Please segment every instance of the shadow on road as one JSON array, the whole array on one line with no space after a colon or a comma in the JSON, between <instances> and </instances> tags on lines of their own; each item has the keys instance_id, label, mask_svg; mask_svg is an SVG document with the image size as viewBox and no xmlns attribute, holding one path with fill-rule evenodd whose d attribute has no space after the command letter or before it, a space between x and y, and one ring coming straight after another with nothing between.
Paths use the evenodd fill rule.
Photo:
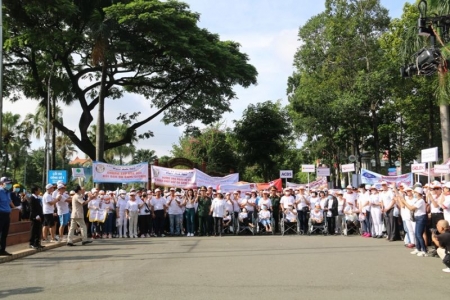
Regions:
<instances>
[{"instance_id":1,"label":"shadow on road","mask_svg":"<svg viewBox=\"0 0 450 300\"><path fill-rule=\"evenodd\" d=\"M5 290L0 290L0 298L6 298L9 296L14 295L31 294L40 293L44 291L45 290L41 287L27 287L25 288L20 288Z\"/></svg>"}]
</instances>

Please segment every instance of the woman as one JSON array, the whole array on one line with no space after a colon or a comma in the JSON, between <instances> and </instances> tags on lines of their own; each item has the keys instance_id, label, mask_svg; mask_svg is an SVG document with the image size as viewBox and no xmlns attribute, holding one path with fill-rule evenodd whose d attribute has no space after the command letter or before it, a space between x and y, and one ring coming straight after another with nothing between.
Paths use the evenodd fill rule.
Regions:
<instances>
[{"instance_id":1,"label":"woman","mask_svg":"<svg viewBox=\"0 0 450 300\"><path fill-rule=\"evenodd\" d=\"M401 217L403 221L403 226L405 233L405 245L409 248L415 248L415 223L411 219L411 211L405 206L401 200L404 196L404 198L408 204L413 205L414 201L412 188L408 187L404 189L406 195L398 195L398 199L401 210Z\"/></svg>"},{"instance_id":2,"label":"woman","mask_svg":"<svg viewBox=\"0 0 450 300\"><path fill-rule=\"evenodd\" d=\"M312 191L310 194L309 200L310 204L310 210L314 210L315 208L315 204L320 201L320 199L317 192L316 191Z\"/></svg>"},{"instance_id":3,"label":"woman","mask_svg":"<svg viewBox=\"0 0 450 300\"><path fill-rule=\"evenodd\" d=\"M130 192L129 195L129 199L126 206L125 210L126 214L126 217L129 221L129 237L132 238L137 238L137 226L139 210L144 206L143 202L139 203L136 199L136 195L135 192Z\"/></svg>"},{"instance_id":4,"label":"woman","mask_svg":"<svg viewBox=\"0 0 450 300\"><path fill-rule=\"evenodd\" d=\"M320 191L319 194L319 203L322 211L323 210L325 209L325 205L328 199L327 195L326 195L325 191Z\"/></svg>"},{"instance_id":5,"label":"woman","mask_svg":"<svg viewBox=\"0 0 450 300\"><path fill-rule=\"evenodd\" d=\"M99 196L93 198L89 203L88 205L89 211L90 214L94 212L95 210L99 210L101 205L102 200L104 195L97 195ZM97 239L95 238L100 238L100 227L98 222L92 222L91 225L91 230L92 238Z\"/></svg>"},{"instance_id":6,"label":"woman","mask_svg":"<svg viewBox=\"0 0 450 300\"><path fill-rule=\"evenodd\" d=\"M128 220L127 220L125 211L127 203L126 196L126 191L124 190L120 190L119 192L119 196L116 202L116 225L118 233L118 237L121 238L125 238L127 234Z\"/></svg>"},{"instance_id":7,"label":"woman","mask_svg":"<svg viewBox=\"0 0 450 300\"><path fill-rule=\"evenodd\" d=\"M423 198L423 189L420 187L416 187L413 191L413 201L411 206L402 196L400 200L409 210L414 212L414 217L416 224L415 233L416 245L416 249L410 253L422 257L428 256L423 234L425 231L427 221L426 204Z\"/></svg>"},{"instance_id":8,"label":"woman","mask_svg":"<svg viewBox=\"0 0 450 300\"><path fill-rule=\"evenodd\" d=\"M113 223L115 210L115 206L109 194L105 194L103 198L102 208L104 209L106 214L106 218L104 224L103 238L112 238L113 227Z\"/></svg>"},{"instance_id":9,"label":"woman","mask_svg":"<svg viewBox=\"0 0 450 300\"><path fill-rule=\"evenodd\" d=\"M151 216L150 215L151 212L150 207L150 200L146 191L141 195L141 199L143 203L139 211L138 221L139 233L139 237L142 238L146 237L150 237L150 233L149 229Z\"/></svg>"},{"instance_id":10,"label":"woman","mask_svg":"<svg viewBox=\"0 0 450 300\"><path fill-rule=\"evenodd\" d=\"M344 209L346 206L346 201L344 197L343 198L343 193L342 191L338 191L336 194L338 203L337 207L336 226L336 233L342 233L342 225L345 218Z\"/></svg>"},{"instance_id":11,"label":"woman","mask_svg":"<svg viewBox=\"0 0 450 300\"><path fill-rule=\"evenodd\" d=\"M382 216L381 203L379 195L378 190L375 186L372 186L370 190L371 191L370 200L372 223L374 228L374 233L373 238L382 238L382 227L383 229Z\"/></svg>"},{"instance_id":12,"label":"woman","mask_svg":"<svg viewBox=\"0 0 450 300\"><path fill-rule=\"evenodd\" d=\"M297 213L300 229L300 231L304 234L306 234L308 225L308 221L307 217L309 209L310 202L308 201L306 196L304 186L300 187L299 192L296 197L295 206L296 204Z\"/></svg>"},{"instance_id":13,"label":"woman","mask_svg":"<svg viewBox=\"0 0 450 300\"><path fill-rule=\"evenodd\" d=\"M167 207L165 197L164 199L161 195L161 191L158 187L154 192L154 195L151 200L151 206L152 216L154 223L154 233L159 237L164 237L164 219L166 215L166 211Z\"/></svg>"},{"instance_id":14,"label":"woman","mask_svg":"<svg viewBox=\"0 0 450 300\"><path fill-rule=\"evenodd\" d=\"M193 237L194 235L195 209L195 197L194 190L189 188L184 197L184 200L182 204L185 207L186 211L186 218L187 236L189 237Z\"/></svg>"},{"instance_id":15,"label":"woman","mask_svg":"<svg viewBox=\"0 0 450 300\"><path fill-rule=\"evenodd\" d=\"M212 215L214 219L214 236L218 236L222 237L223 222L223 218L225 213L225 202L223 198L223 194L219 191L217 192L217 196L212 202L210 212Z\"/></svg>"},{"instance_id":16,"label":"woman","mask_svg":"<svg viewBox=\"0 0 450 300\"><path fill-rule=\"evenodd\" d=\"M272 211L272 205L271 201L268 196L269 196L269 191L265 190L264 190L262 195L263 195L261 199L259 200L258 205L258 210L261 211L263 205L270 211Z\"/></svg>"}]
</instances>

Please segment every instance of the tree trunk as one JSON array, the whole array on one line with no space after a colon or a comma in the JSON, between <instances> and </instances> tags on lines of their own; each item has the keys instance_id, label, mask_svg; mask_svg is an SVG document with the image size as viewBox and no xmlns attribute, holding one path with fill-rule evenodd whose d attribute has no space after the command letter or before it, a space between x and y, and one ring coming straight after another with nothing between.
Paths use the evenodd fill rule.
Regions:
<instances>
[{"instance_id":1,"label":"tree trunk","mask_svg":"<svg viewBox=\"0 0 450 300\"><path fill-rule=\"evenodd\" d=\"M381 173L380 156L379 141L378 126L378 122L375 108L372 108L371 112L372 116L372 126L374 141L374 156L376 163L375 170L377 173Z\"/></svg>"},{"instance_id":2,"label":"tree trunk","mask_svg":"<svg viewBox=\"0 0 450 300\"><path fill-rule=\"evenodd\" d=\"M104 133L105 124L104 115L105 93L105 86L107 73L107 69L106 58L103 62L101 82L100 87L99 96L98 111L96 131L96 161L104 161L104 140L105 142Z\"/></svg>"},{"instance_id":3,"label":"tree trunk","mask_svg":"<svg viewBox=\"0 0 450 300\"><path fill-rule=\"evenodd\" d=\"M449 115L449 105L445 104L442 104L439 106L440 110L440 117L441 129L442 147L443 159L443 163L446 163L449 158L450 146L449 134L450 130ZM447 181L450 179L450 175L446 175L445 177Z\"/></svg>"},{"instance_id":4,"label":"tree trunk","mask_svg":"<svg viewBox=\"0 0 450 300\"><path fill-rule=\"evenodd\" d=\"M56 129L54 125L52 123L52 137L51 156L50 169L52 170L56 170ZM51 116L51 120L55 120L56 118L56 97L53 97L52 101L52 105L51 109L52 113Z\"/></svg>"}]
</instances>

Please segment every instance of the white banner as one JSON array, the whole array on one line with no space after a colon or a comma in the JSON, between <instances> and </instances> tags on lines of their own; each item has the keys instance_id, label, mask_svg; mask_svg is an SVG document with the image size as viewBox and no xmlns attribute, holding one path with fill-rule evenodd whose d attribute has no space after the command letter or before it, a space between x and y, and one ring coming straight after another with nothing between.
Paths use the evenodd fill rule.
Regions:
<instances>
[{"instance_id":1,"label":"white banner","mask_svg":"<svg viewBox=\"0 0 450 300\"><path fill-rule=\"evenodd\" d=\"M389 185L393 183L399 184L400 183L404 183L408 185L408 186L412 186L414 182L413 181L413 174L411 173L404 174L397 176L385 176L362 168L361 173L361 183L366 184L374 185L375 184L380 184L382 180L383 181L386 181Z\"/></svg>"},{"instance_id":2,"label":"white banner","mask_svg":"<svg viewBox=\"0 0 450 300\"><path fill-rule=\"evenodd\" d=\"M411 167L411 172L414 173L418 173L425 172L426 170L426 164L424 163L415 163L417 164L412 164Z\"/></svg>"},{"instance_id":3,"label":"white banner","mask_svg":"<svg viewBox=\"0 0 450 300\"><path fill-rule=\"evenodd\" d=\"M308 165L304 164L306 165L301 165L302 169L302 172L305 173L314 173L315 171L315 165Z\"/></svg>"},{"instance_id":4,"label":"white banner","mask_svg":"<svg viewBox=\"0 0 450 300\"><path fill-rule=\"evenodd\" d=\"M315 181L309 183L309 188L311 189L326 188L327 186L327 178L325 177L321 177L323 178L318 179ZM307 183L299 184L288 182L286 183L286 187L298 188L299 187L303 186L303 187L307 186Z\"/></svg>"},{"instance_id":5,"label":"white banner","mask_svg":"<svg viewBox=\"0 0 450 300\"><path fill-rule=\"evenodd\" d=\"M436 147L432 148L426 149L421 150L421 162L423 163L430 162L434 162L438 161L438 148Z\"/></svg>"},{"instance_id":6,"label":"white banner","mask_svg":"<svg viewBox=\"0 0 450 300\"><path fill-rule=\"evenodd\" d=\"M450 166L446 164L442 164L444 165L434 165L434 173L443 174L450 174Z\"/></svg>"},{"instance_id":7,"label":"white banner","mask_svg":"<svg viewBox=\"0 0 450 300\"><path fill-rule=\"evenodd\" d=\"M293 171L291 170L280 170L280 178L293 178Z\"/></svg>"},{"instance_id":8,"label":"white banner","mask_svg":"<svg viewBox=\"0 0 450 300\"><path fill-rule=\"evenodd\" d=\"M350 163L352 164L347 164L341 165L341 171L342 173L351 172L355 171L355 167L354 163Z\"/></svg>"},{"instance_id":9,"label":"white banner","mask_svg":"<svg viewBox=\"0 0 450 300\"><path fill-rule=\"evenodd\" d=\"M109 164L98 162L93 162L93 182L108 183L127 183L144 182L148 182L148 163L143 163L132 165L124 165L122 166Z\"/></svg>"},{"instance_id":10,"label":"white banner","mask_svg":"<svg viewBox=\"0 0 450 300\"><path fill-rule=\"evenodd\" d=\"M72 168L72 174L73 178L84 178L85 176L84 172L84 168Z\"/></svg>"},{"instance_id":11,"label":"white banner","mask_svg":"<svg viewBox=\"0 0 450 300\"><path fill-rule=\"evenodd\" d=\"M222 177L213 177L208 175L197 169L177 169L167 168L156 166L151 166L151 182L158 186L162 186L180 188L186 189L187 188L197 188L203 186L213 186L213 188L217 188L217 186L224 184L233 184L239 182L239 173L235 173Z\"/></svg>"},{"instance_id":12,"label":"white banner","mask_svg":"<svg viewBox=\"0 0 450 300\"><path fill-rule=\"evenodd\" d=\"M330 168L322 167L318 167L317 170L317 177L325 177L330 176Z\"/></svg>"}]
</instances>

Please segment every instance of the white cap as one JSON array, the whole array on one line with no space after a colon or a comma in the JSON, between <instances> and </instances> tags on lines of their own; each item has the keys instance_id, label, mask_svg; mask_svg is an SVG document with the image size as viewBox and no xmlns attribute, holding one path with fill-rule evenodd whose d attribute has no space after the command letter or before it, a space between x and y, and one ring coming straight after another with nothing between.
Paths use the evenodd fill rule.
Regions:
<instances>
[{"instance_id":1,"label":"white cap","mask_svg":"<svg viewBox=\"0 0 450 300\"><path fill-rule=\"evenodd\" d=\"M350 189L354 188L350 185L349 185L345 188Z\"/></svg>"},{"instance_id":2,"label":"white cap","mask_svg":"<svg viewBox=\"0 0 450 300\"><path fill-rule=\"evenodd\" d=\"M111 196L107 194L103 196L104 197L102 198L106 200L111 198Z\"/></svg>"},{"instance_id":3,"label":"white cap","mask_svg":"<svg viewBox=\"0 0 450 300\"><path fill-rule=\"evenodd\" d=\"M339 195L343 195L343 192L340 190L339 190L335 192L337 193L335 194Z\"/></svg>"},{"instance_id":4,"label":"white cap","mask_svg":"<svg viewBox=\"0 0 450 300\"><path fill-rule=\"evenodd\" d=\"M48 184L45 186L46 190L53 188L53 184Z\"/></svg>"},{"instance_id":5,"label":"white cap","mask_svg":"<svg viewBox=\"0 0 450 300\"><path fill-rule=\"evenodd\" d=\"M155 194L156 192L160 192L162 191L158 188L156 189L155 190Z\"/></svg>"},{"instance_id":6,"label":"white cap","mask_svg":"<svg viewBox=\"0 0 450 300\"><path fill-rule=\"evenodd\" d=\"M56 184L58 185L63 184L65 183L61 180L58 180Z\"/></svg>"},{"instance_id":7,"label":"white cap","mask_svg":"<svg viewBox=\"0 0 450 300\"><path fill-rule=\"evenodd\" d=\"M72 189L69 193L70 195L74 195L75 193L74 189L73 191Z\"/></svg>"},{"instance_id":8,"label":"white cap","mask_svg":"<svg viewBox=\"0 0 450 300\"><path fill-rule=\"evenodd\" d=\"M65 188L65 185L63 184L58 184L57 187L57 189Z\"/></svg>"},{"instance_id":9,"label":"white cap","mask_svg":"<svg viewBox=\"0 0 450 300\"><path fill-rule=\"evenodd\" d=\"M406 191L412 191L411 187L406 186L404 189Z\"/></svg>"},{"instance_id":10,"label":"white cap","mask_svg":"<svg viewBox=\"0 0 450 300\"><path fill-rule=\"evenodd\" d=\"M169 189L171 190L169 191L175 191L177 190L173 187Z\"/></svg>"},{"instance_id":11,"label":"white cap","mask_svg":"<svg viewBox=\"0 0 450 300\"><path fill-rule=\"evenodd\" d=\"M383 181L379 184L383 185L387 185L387 182L385 181Z\"/></svg>"},{"instance_id":12,"label":"white cap","mask_svg":"<svg viewBox=\"0 0 450 300\"><path fill-rule=\"evenodd\" d=\"M96 188L92 188L91 191L91 193L96 193L97 191L97 189Z\"/></svg>"},{"instance_id":13,"label":"white cap","mask_svg":"<svg viewBox=\"0 0 450 300\"><path fill-rule=\"evenodd\" d=\"M267 190L265 190L264 189L263 194L269 194L271 193Z\"/></svg>"},{"instance_id":14,"label":"white cap","mask_svg":"<svg viewBox=\"0 0 450 300\"><path fill-rule=\"evenodd\" d=\"M126 194L126 191L122 189L120 191L119 189L119 194Z\"/></svg>"},{"instance_id":15,"label":"white cap","mask_svg":"<svg viewBox=\"0 0 450 300\"><path fill-rule=\"evenodd\" d=\"M368 190L371 188L371 185L367 185L369 184L365 185L365 189Z\"/></svg>"},{"instance_id":16,"label":"white cap","mask_svg":"<svg viewBox=\"0 0 450 300\"><path fill-rule=\"evenodd\" d=\"M129 194L130 196L135 195L137 194L133 191L132 190Z\"/></svg>"},{"instance_id":17,"label":"white cap","mask_svg":"<svg viewBox=\"0 0 450 300\"><path fill-rule=\"evenodd\" d=\"M450 190L450 182L446 182L444 185L445 188L449 188Z\"/></svg>"},{"instance_id":18,"label":"white cap","mask_svg":"<svg viewBox=\"0 0 450 300\"><path fill-rule=\"evenodd\" d=\"M414 192L416 192L420 194L423 194L423 188L419 187L415 187L417 188L414 188Z\"/></svg>"}]
</instances>

